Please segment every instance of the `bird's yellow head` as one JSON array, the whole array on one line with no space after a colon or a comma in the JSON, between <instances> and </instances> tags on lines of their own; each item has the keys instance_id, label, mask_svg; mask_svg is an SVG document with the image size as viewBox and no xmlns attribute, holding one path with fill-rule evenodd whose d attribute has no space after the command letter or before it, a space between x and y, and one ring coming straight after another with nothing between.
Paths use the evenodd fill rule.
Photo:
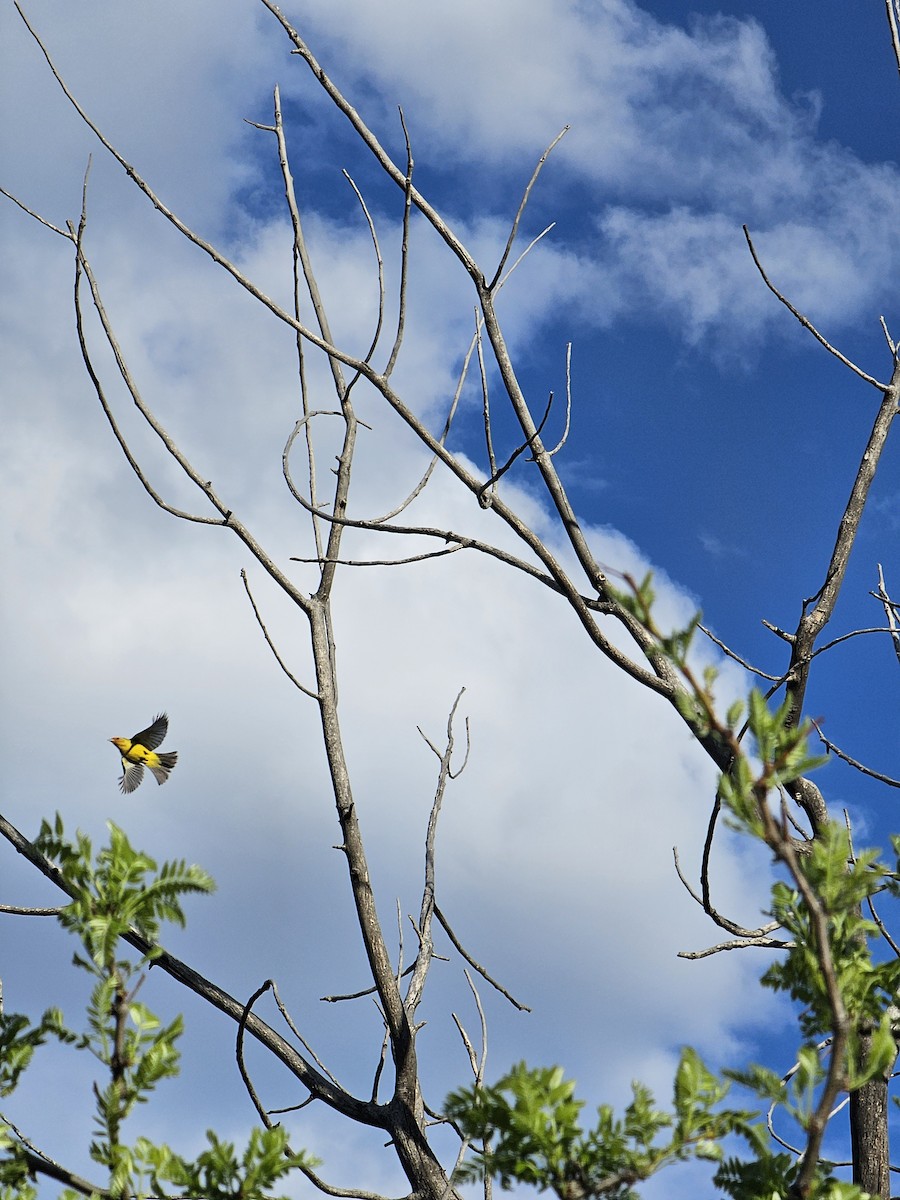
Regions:
<instances>
[{"instance_id":1,"label":"bird's yellow head","mask_svg":"<svg viewBox=\"0 0 900 1200\"><path fill-rule=\"evenodd\" d=\"M129 739L118 737L113 737L108 740L117 747L123 753L128 750L131 744Z\"/></svg>"}]
</instances>

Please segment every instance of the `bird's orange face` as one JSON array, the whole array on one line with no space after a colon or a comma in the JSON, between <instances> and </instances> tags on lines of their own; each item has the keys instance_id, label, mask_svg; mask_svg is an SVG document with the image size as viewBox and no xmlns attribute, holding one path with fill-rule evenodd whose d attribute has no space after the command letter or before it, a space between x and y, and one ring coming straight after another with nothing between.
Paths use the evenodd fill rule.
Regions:
<instances>
[{"instance_id":1,"label":"bird's orange face","mask_svg":"<svg viewBox=\"0 0 900 1200\"><path fill-rule=\"evenodd\" d=\"M117 747L120 751L124 752L129 747L130 743L128 739L117 737L113 737L108 740Z\"/></svg>"}]
</instances>

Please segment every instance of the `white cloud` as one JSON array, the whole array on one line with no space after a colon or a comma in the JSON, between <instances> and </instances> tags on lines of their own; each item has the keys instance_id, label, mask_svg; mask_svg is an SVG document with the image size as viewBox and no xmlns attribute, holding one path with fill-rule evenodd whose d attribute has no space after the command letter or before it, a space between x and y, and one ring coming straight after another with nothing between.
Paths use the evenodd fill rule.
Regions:
<instances>
[{"instance_id":1,"label":"white cloud","mask_svg":"<svg viewBox=\"0 0 900 1200\"><path fill-rule=\"evenodd\" d=\"M895 163L862 164L849 149L816 140L819 97L784 97L774 55L763 29L754 19L696 18L688 29L659 20L625 0L586 6L505 0L486 14L476 3L439 10L403 1L385 12L354 0L312 6L313 27L330 51L319 55L346 88L361 79L375 83L379 95L403 104L410 116L417 154L426 161L479 162L485 154L498 174L514 162L517 178L565 123L572 127L546 170L562 168L611 240L580 247L580 269L569 275L571 292L592 297L583 315L601 325L625 308L652 320L657 307L691 339L740 337L745 346L765 328L784 326L783 315L755 277L739 226L750 224L773 277L798 305L835 324L874 319L888 301L898 266L893 231L900 222L900 181ZM375 111L383 129L394 118Z\"/></svg>"},{"instance_id":2,"label":"white cloud","mask_svg":"<svg viewBox=\"0 0 900 1200\"><path fill-rule=\"evenodd\" d=\"M736 322L745 347L766 328L786 328L785 318L753 273L739 229L749 223L773 277L800 307L836 328L883 311L898 267L890 233L900 221L896 164L863 164L848 149L816 140L817 100L783 96L771 46L757 21L699 17L687 28L660 20L625 0L586 6L535 0L438 8L402 1L387 8L338 0L306 7L301 21L322 61L387 141L397 147L396 102L406 109L422 178L453 163L468 206L477 189L492 214L491 243L500 246L529 166L564 123L573 126L546 170L577 194L585 212L571 215L559 200L549 216L563 219L544 255L544 278L555 286L531 293L545 311L573 299L585 320L602 327L623 311L652 319L657 311L693 340L734 338ZM258 198L270 157L263 135L240 123L243 116L267 120L276 75L301 120L290 141L302 169L305 147L345 129L322 116L314 86L271 16L246 4L194 5L187 17L173 1L135 14L104 2L97 31L59 0L45 0L28 8L78 97L181 215L226 239L247 236L246 219L229 201L242 183ZM58 221L77 213L81 171L94 144L41 71L39 52L12 18L6 185ZM91 203L99 226L134 204L120 171L98 155ZM593 216L602 236L586 236L580 216ZM541 183L534 203L542 207L550 185ZM319 203L333 208L331 190Z\"/></svg>"}]
</instances>

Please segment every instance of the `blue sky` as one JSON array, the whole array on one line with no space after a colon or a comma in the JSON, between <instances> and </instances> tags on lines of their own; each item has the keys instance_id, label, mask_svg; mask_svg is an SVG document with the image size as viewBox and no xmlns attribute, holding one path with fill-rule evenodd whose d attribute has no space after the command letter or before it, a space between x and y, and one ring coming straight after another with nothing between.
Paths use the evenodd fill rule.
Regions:
<instances>
[{"instance_id":1,"label":"blue sky","mask_svg":"<svg viewBox=\"0 0 900 1200\"><path fill-rule=\"evenodd\" d=\"M776 673L786 661L761 619L789 628L821 579L879 396L816 344L761 283L740 232L746 222L773 280L854 362L883 380L891 371L878 316L898 335L900 184L896 77L881 6L799 5L465 2L441 7L322 0L285 10L388 148L401 153L396 107L402 105L413 140L418 182L485 265L495 261L533 164L564 123L572 127L546 166L523 224L522 241L557 223L510 280L500 308L521 380L536 409L565 390L565 344L572 341L573 430L558 467L601 560L623 571L655 570L663 621L685 620L699 606L716 634L760 667ZM322 1007L317 997L365 984L312 708L283 681L251 618L238 574L246 566L273 635L301 678L310 667L303 624L223 533L175 523L147 499L114 445L76 355L68 248L7 205L0 212L6 259L0 304L6 512L3 753L5 812L27 833L54 812L100 839L110 818L153 855L202 862L220 885L166 944L238 997L272 975L317 1048L352 1088L367 1089L380 1038L375 1013ZM592 1102L624 1100L634 1076L666 1094L680 1043L694 1043L714 1064L791 1066L790 1013L754 983L766 961L749 953L685 964L675 953L719 940L673 877L671 845L695 872L715 778L672 714L590 654L574 621L542 590L484 561L459 555L416 569L346 572L335 600L348 752L384 923L418 907L421 843L435 772L415 726L437 739L461 685L473 733L472 761L445 804L438 899L475 955L535 1010L526 1018L489 998L492 1075L519 1059L563 1063ZM317 92L268 13L248 0L127 6L100 0L86 13L58 0L34 0L27 9L82 103L170 205L277 296L287 296L291 257L271 139L242 122L270 120L272 85L280 83L301 204L338 340L355 350L368 342L374 313L371 246L341 168L354 175L379 226L389 284L397 279L398 199ZM90 248L109 308L145 394L168 427L282 563L309 550L305 519L283 490L279 455L297 412L290 339L158 219L67 110L11 5L2 8L3 185L55 223L77 216L86 155L93 152ZM418 220L413 224L409 332L397 373L398 388L439 426L472 330L472 299L461 272ZM184 1075L134 1129L196 1153L207 1124L240 1139L254 1118L233 1066L231 1028L155 977L150 1002L188 1017ZM842 748L895 777L898 675L886 638L871 636L838 648L813 677L808 706ZM832 630L884 624L870 591L879 561L899 590L900 464L888 445ZM35 1013L60 1000L74 1020L81 983L67 975L70 949L54 928L3 920L5 1005ZM90 1088L77 1063L48 1058L16 1110L37 1143L83 1171L88 1122L70 1118ZM385 510L415 482L424 457L370 396L359 399L373 430L362 443L354 492L361 514ZM292 1136L321 1157L329 1180L396 1193L402 1185L378 1141L311 1113ZM435 1104L466 1075L449 1010L475 1021L459 965L438 964L422 1042L429 1098ZM109 736L134 732L165 707L180 762L169 784L120 798ZM767 857L724 836L714 878L718 908L752 925L766 899ZM890 795L837 764L821 773L833 813L849 807L860 841L887 844ZM420 518L499 539L495 526L440 475L421 499ZM118 395L124 425L166 498L193 509L195 500ZM506 480L506 493L556 545L547 508L523 462ZM4 860L2 902L51 903L53 897L17 863ZM482 464L480 412L468 391L455 447ZM298 1099L288 1080L259 1064L273 1107ZM745 691L743 674L721 661L723 695ZM360 535L354 554L384 557L384 543ZM695 1194L695 1180L664 1179L666 1195Z\"/></svg>"}]
</instances>

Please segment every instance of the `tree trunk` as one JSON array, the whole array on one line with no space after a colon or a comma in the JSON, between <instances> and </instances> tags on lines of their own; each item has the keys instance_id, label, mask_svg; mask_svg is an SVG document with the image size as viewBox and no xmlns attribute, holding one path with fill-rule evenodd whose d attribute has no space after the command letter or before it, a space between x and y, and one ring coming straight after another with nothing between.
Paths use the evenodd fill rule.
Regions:
<instances>
[{"instance_id":1,"label":"tree trunk","mask_svg":"<svg viewBox=\"0 0 900 1200\"><path fill-rule=\"evenodd\" d=\"M887 1078L875 1078L850 1096L850 1116L853 1168L853 1181L869 1194L888 1200L891 1194L889 1162L888 1119L888 1095Z\"/></svg>"}]
</instances>

